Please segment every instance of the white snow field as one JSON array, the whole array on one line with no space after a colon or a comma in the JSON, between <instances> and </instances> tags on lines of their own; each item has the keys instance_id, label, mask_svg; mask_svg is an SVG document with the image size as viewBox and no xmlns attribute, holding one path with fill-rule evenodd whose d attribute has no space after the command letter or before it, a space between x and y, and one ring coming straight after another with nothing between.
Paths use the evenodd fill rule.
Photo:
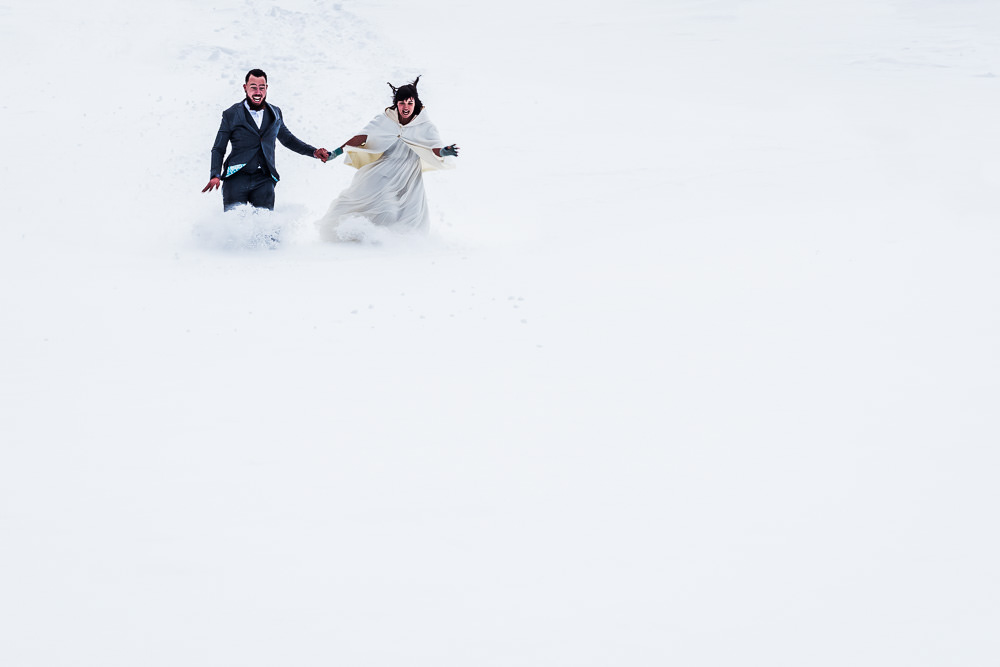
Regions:
<instances>
[{"instance_id":1,"label":"white snow field","mask_svg":"<svg viewBox=\"0 0 1000 667\"><path fill-rule=\"evenodd\" d=\"M0 0L2 240L0 250L0 665L7 667L501 667L779 667L994 666L1000 663L1000 424L1000 227L1000 5L992 0L641 0L561 2L234 0L164 2ZM220 193L202 194L221 111L241 99L244 73L257 66L269 73L269 97L298 137L317 146L337 147L390 102L389 86L414 79L445 140L461 146L457 170L425 174L433 231L419 240L362 228L357 243L324 244L313 225L354 174L341 160L326 164L276 148L281 179L274 213L222 212ZM254 248L253 234L280 226L280 248Z\"/></svg>"}]
</instances>

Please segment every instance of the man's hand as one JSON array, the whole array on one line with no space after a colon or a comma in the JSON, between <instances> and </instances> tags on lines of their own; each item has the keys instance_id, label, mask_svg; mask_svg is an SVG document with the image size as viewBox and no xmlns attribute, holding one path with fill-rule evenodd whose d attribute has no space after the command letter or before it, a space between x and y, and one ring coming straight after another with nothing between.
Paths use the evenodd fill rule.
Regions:
<instances>
[{"instance_id":1,"label":"man's hand","mask_svg":"<svg viewBox=\"0 0 1000 667\"><path fill-rule=\"evenodd\" d=\"M320 148L315 151L313 155L324 163L330 158L329 152L324 148Z\"/></svg>"},{"instance_id":2,"label":"man's hand","mask_svg":"<svg viewBox=\"0 0 1000 667\"><path fill-rule=\"evenodd\" d=\"M446 146L440 149L440 157L451 156L457 156L459 148L455 144L451 144L453 145Z\"/></svg>"},{"instance_id":3,"label":"man's hand","mask_svg":"<svg viewBox=\"0 0 1000 667\"><path fill-rule=\"evenodd\" d=\"M221 179L217 177L213 177L202 191L203 193L212 190L219 188L221 184Z\"/></svg>"}]
</instances>

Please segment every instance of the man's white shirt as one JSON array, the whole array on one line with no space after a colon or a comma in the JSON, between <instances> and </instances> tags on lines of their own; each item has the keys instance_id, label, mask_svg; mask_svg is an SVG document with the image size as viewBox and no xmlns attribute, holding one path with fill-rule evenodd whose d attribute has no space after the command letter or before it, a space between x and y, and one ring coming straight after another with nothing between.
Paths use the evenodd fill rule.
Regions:
<instances>
[{"instance_id":1,"label":"man's white shirt","mask_svg":"<svg viewBox=\"0 0 1000 667\"><path fill-rule=\"evenodd\" d=\"M250 113L256 123L259 130L261 126L263 119L263 108L259 110L255 111L251 109L247 101L244 99L244 106Z\"/></svg>"}]
</instances>

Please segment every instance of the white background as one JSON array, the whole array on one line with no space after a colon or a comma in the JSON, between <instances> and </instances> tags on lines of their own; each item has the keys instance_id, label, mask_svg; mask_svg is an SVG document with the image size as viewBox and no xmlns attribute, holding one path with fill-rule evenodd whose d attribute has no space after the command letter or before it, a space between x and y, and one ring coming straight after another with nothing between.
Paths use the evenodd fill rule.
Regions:
<instances>
[{"instance_id":1,"label":"white background","mask_svg":"<svg viewBox=\"0 0 1000 667\"><path fill-rule=\"evenodd\" d=\"M404 665L983 666L1000 662L997 407L1000 397L997 194L1000 183L1000 9L994 2L911 0L646 0L501 3L277 0L147 3L0 0L0 183L0 663L9 667ZM241 98L244 73L257 66L269 73L269 97L298 137L317 146L339 146L390 102L390 88L422 75L419 90L445 141L463 147L456 171L425 173L433 230L426 240L374 234L363 243L323 244L312 225L354 174L340 162L323 164L278 147L277 207L273 215L222 214L219 193L202 194L220 113ZM282 227L280 249L244 247L261 224Z\"/></svg>"}]
</instances>

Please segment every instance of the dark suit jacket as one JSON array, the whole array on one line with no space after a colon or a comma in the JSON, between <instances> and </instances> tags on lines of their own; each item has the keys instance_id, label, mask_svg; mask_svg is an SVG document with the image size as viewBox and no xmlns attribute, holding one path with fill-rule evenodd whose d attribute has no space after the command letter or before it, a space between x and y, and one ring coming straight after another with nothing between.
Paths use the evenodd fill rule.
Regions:
<instances>
[{"instance_id":1,"label":"dark suit jacket","mask_svg":"<svg viewBox=\"0 0 1000 667\"><path fill-rule=\"evenodd\" d=\"M265 102L264 119L260 130L242 101L223 111L221 124L212 150L211 177L225 178L231 176L255 157L258 151L262 151L265 164L275 181L279 180L279 175L275 167L275 138L290 150L305 155L312 156L316 149L295 137L284 124L281 110L277 107ZM223 161L227 145L231 143L233 149Z\"/></svg>"}]
</instances>

